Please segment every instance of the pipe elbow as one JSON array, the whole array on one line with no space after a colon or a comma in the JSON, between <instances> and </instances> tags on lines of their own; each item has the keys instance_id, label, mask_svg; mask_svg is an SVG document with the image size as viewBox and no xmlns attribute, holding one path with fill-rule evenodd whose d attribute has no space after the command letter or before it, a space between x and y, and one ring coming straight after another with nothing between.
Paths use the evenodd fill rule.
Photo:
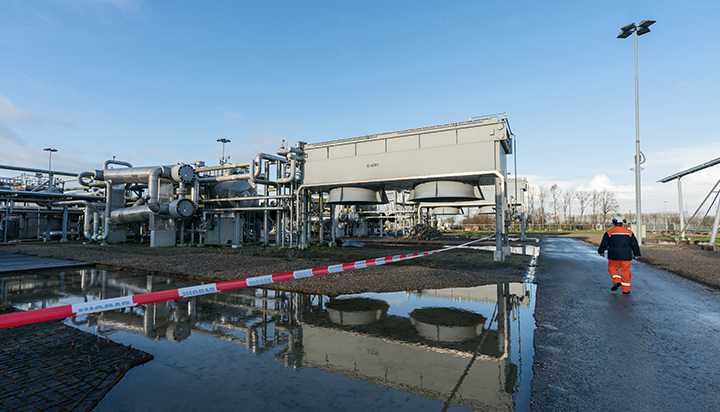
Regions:
<instances>
[{"instance_id":1,"label":"pipe elbow","mask_svg":"<svg viewBox=\"0 0 720 412\"><path fill-rule=\"evenodd\" d=\"M89 187L90 183L85 181L85 179L94 177L93 176L93 172L83 172L79 174L78 173L77 179L78 183L83 186Z\"/></svg>"}]
</instances>

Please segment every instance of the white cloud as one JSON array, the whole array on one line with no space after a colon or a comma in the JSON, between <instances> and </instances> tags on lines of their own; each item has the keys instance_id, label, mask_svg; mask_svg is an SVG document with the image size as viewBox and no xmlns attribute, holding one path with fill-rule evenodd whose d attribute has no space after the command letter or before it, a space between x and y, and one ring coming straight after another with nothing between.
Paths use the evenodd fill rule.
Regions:
<instances>
[{"instance_id":1,"label":"white cloud","mask_svg":"<svg viewBox=\"0 0 720 412\"><path fill-rule=\"evenodd\" d=\"M19 122L24 123L33 122L36 120L29 113L24 110L17 107L6 97L4 95L0 95L0 122Z\"/></svg>"}]
</instances>

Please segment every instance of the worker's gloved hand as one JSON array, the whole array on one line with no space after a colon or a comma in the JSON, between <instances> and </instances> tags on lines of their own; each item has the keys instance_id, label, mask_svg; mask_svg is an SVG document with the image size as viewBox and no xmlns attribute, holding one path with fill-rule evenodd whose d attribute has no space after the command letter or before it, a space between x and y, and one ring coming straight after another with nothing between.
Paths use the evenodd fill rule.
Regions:
<instances>
[{"instance_id":1,"label":"worker's gloved hand","mask_svg":"<svg viewBox=\"0 0 720 412\"><path fill-rule=\"evenodd\" d=\"M599 255L604 257L604 252L598 252Z\"/></svg>"}]
</instances>

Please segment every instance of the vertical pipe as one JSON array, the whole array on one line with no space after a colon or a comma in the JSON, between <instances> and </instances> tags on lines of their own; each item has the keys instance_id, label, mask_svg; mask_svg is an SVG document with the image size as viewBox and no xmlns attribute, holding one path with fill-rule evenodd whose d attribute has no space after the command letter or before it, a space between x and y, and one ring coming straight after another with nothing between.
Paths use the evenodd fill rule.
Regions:
<instances>
[{"instance_id":1,"label":"vertical pipe","mask_svg":"<svg viewBox=\"0 0 720 412\"><path fill-rule=\"evenodd\" d=\"M269 242L269 211L264 209L263 214L263 246L268 246ZM265 200L265 207L269 206L269 204L268 200ZM267 191L265 193L267 196Z\"/></svg>"},{"instance_id":2,"label":"vertical pipe","mask_svg":"<svg viewBox=\"0 0 720 412\"><path fill-rule=\"evenodd\" d=\"M62 226L62 232L61 243L65 243L68 241L67 237L68 215L68 205L63 205Z\"/></svg>"},{"instance_id":3,"label":"vertical pipe","mask_svg":"<svg viewBox=\"0 0 720 412\"><path fill-rule=\"evenodd\" d=\"M7 243L8 234L9 216L9 211L11 207L12 201L12 200L6 198L5 207L6 205L4 224L4 228L3 233L4 231L3 239L4 237L4 243Z\"/></svg>"},{"instance_id":4,"label":"vertical pipe","mask_svg":"<svg viewBox=\"0 0 720 412\"><path fill-rule=\"evenodd\" d=\"M234 228L234 242L233 247L235 248L240 247L241 232L242 228L241 223L240 212L236 211L234 214L235 225Z\"/></svg>"},{"instance_id":5,"label":"vertical pipe","mask_svg":"<svg viewBox=\"0 0 720 412\"><path fill-rule=\"evenodd\" d=\"M93 223L92 240L97 240L99 228L100 214L99 212L94 212L93 215Z\"/></svg>"},{"instance_id":6,"label":"vertical pipe","mask_svg":"<svg viewBox=\"0 0 720 412\"><path fill-rule=\"evenodd\" d=\"M45 237L45 241L49 241L50 239L50 227L51 221L50 223L51 216L50 212L51 208L49 206L48 209L48 213L46 213L46 226Z\"/></svg>"},{"instance_id":7,"label":"vertical pipe","mask_svg":"<svg viewBox=\"0 0 720 412\"><path fill-rule=\"evenodd\" d=\"M331 243L334 245L336 241L335 232L335 224L336 226L335 219L335 204L330 203L330 217L331 217L330 221L331 235L330 234L331 239Z\"/></svg>"},{"instance_id":8,"label":"vertical pipe","mask_svg":"<svg viewBox=\"0 0 720 412\"><path fill-rule=\"evenodd\" d=\"M321 189L319 192L319 212L320 210L319 217L320 221L319 222L319 242L321 246L323 242L324 214L324 205L323 192Z\"/></svg>"},{"instance_id":9,"label":"vertical pipe","mask_svg":"<svg viewBox=\"0 0 720 412\"><path fill-rule=\"evenodd\" d=\"M501 177L497 176L495 179L495 225L496 249L493 257L494 261L504 261L503 244L503 234L504 214L503 187Z\"/></svg>"}]
</instances>

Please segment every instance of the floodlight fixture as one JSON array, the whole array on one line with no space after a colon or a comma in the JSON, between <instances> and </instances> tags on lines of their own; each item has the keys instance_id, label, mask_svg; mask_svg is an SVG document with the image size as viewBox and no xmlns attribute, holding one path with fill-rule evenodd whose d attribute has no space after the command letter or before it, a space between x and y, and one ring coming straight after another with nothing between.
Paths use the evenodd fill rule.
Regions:
<instances>
[{"instance_id":1,"label":"floodlight fixture","mask_svg":"<svg viewBox=\"0 0 720 412\"><path fill-rule=\"evenodd\" d=\"M617 37L623 39L628 37L634 33L634 31L624 31L626 30L622 31L621 32Z\"/></svg>"},{"instance_id":2,"label":"floodlight fixture","mask_svg":"<svg viewBox=\"0 0 720 412\"><path fill-rule=\"evenodd\" d=\"M656 22L657 21L649 20L644 20L637 26L647 28Z\"/></svg>"},{"instance_id":3,"label":"floodlight fixture","mask_svg":"<svg viewBox=\"0 0 720 412\"><path fill-rule=\"evenodd\" d=\"M636 28L636 27L635 23L632 23L625 26L621 27L621 30L624 31L628 31L632 32L632 30Z\"/></svg>"}]
</instances>

